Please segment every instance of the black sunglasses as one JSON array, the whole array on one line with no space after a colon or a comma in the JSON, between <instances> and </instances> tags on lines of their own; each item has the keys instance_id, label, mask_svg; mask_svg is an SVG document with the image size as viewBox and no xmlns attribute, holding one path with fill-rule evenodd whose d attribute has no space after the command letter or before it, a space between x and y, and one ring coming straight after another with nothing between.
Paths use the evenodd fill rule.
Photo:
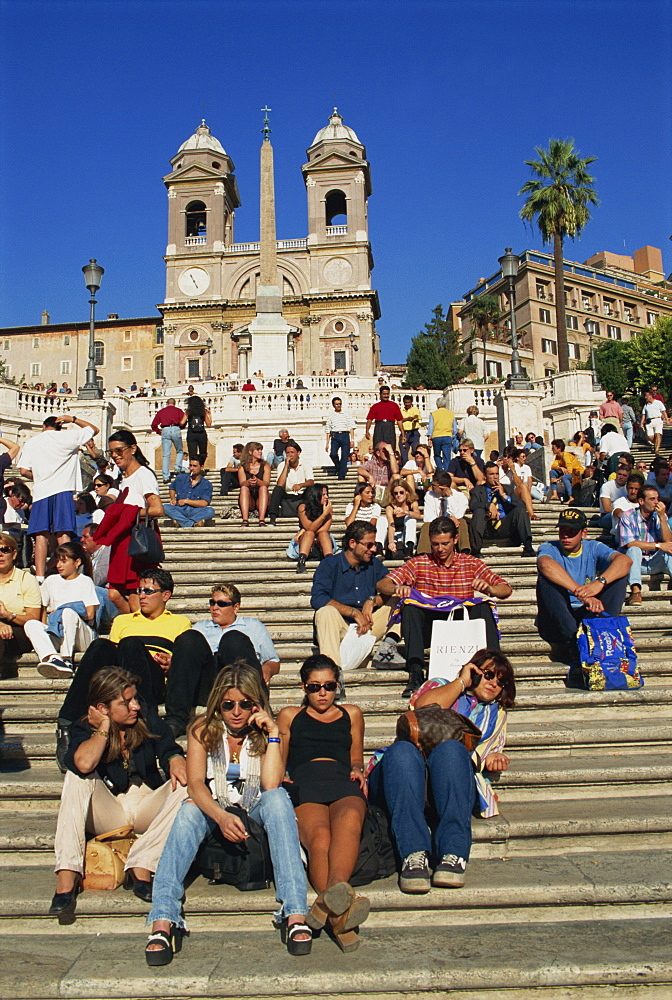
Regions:
<instances>
[{"instance_id":1,"label":"black sunglasses","mask_svg":"<svg viewBox=\"0 0 672 1000\"><path fill-rule=\"evenodd\" d=\"M503 687L502 681L495 671L489 670L482 670L482 677L489 681L496 680L496 681L500 687Z\"/></svg>"},{"instance_id":2,"label":"black sunglasses","mask_svg":"<svg viewBox=\"0 0 672 1000\"><path fill-rule=\"evenodd\" d=\"M160 588L155 589L144 587L143 589L142 587L136 589L135 593L138 595L149 595L161 592Z\"/></svg>"},{"instance_id":3,"label":"black sunglasses","mask_svg":"<svg viewBox=\"0 0 672 1000\"><path fill-rule=\"evenodd\" d=\"M211 607L217 606L221 608L230 607L234 605L234 602L230 601L216 600L211 598L209 601L210 608Z\"/></svg>"},{"instance_id":4,"label":"black sunglasses","mask_svg":"<svg viewBox=\"0 0 672 1000\"><path fill-rule=\"evenodd\" d=\"M13 552L17 550L10 546L3 545L1 546L0 547L0 553L4 554L8 554Z\"/></svg>"},{"instance_id":5,"label":"black sunglasses","mask_svg":"<svg viewBox=\"0 0 672 1000\"><path fill-rule=\"evenodd\" d=\"M248 699L244 699L239 701L235 701L230 699L224 699L220 704L220 708L222 712L231 711L237 704L241 710L246 711L253 709L255 706L254 702Z\"/></svg>"},{"instance_id":6,"label":"black sunglasses","mask_svg":"<svg viewBox=\"0 0 672 1000\"><path fill-rule=\"evenodd\" d=\"M329 693L333 693L338 689L339 685L337 681L329 681L324 683L312 682L306 683L305 688L306 692L314 694L318 693L322 690Z\"/></svg>"}]
</instances>

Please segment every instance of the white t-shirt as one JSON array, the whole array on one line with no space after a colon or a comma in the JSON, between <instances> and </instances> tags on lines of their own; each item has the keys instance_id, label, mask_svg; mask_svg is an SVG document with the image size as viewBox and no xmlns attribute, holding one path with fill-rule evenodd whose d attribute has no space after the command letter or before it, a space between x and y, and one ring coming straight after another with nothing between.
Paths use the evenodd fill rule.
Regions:
<instances>
[{"instance_id":1,"label":"white t-shirt","mask_svg":"<svg viewBox=\"0 0 672 1000\"><path fill-rule=\"evenodd\" d=\"M599 450L604 452L609 456L622 452L629 452L630 447L625 436L614 431L603 434L600 440Z\"/></svg>"},{"instance_id":2,"label":"white t-shirt","mask_svg":"<svg viewBox=\"0 0 672 1000\"><path fill-rule=\"evenodd\" d=\"M19 467L32 471L33 475L32 495L35 502L65 492L74 492L82 490L82 480L79 459L79 448L93 438L94 432L92 428L66 424L61 431L45 430L29 439L24 445L17 463Z\"/></svg>"},{"instance_id":3,"label":"white t-shirt","mask_svg":"<svg viewBox=\"0 0 672 1000\"><path fill-rule=\"evenodd\" d=\"M465 417L462 424L463 434L463 438L472 439L474 446L474 450L483 451L485 444L485 438L487 435L487 427L484 421L480 417L470 414Z\"/></svg>"},{"instance_id":4,"label":"white t-shirt","mask_svg":"<svg viewBox=\"0 0 672 1000\"><path fill-rule=\"evenodd\" d=\"M417 485L422 485L423 481L428 478L431 478L429 473L423 472L417 465L414 459L410 459L403 467L402 472L407 472L412 471L414 474L414 480Z\"/></svg>"},{"instance_id":5,"label":"white t-shirt","mask_svg":"<svg viewBox=\"0 0 672 1000\"><path fill-rule=\"evenodd\" d=\"M367 507L360 506L358 510L358 515L357 520L371 521L372 517L378 519L381 515L382 510L381 505L377 503L374 503ZM354 507L354 503L350 502L346 507L345 512L345 516L347 519Z\"/></svg>"},{"instance_id":6,"label":"white t-shirt","mask_svg":"<svg viewBox=\"0 0 672 1000\"><path fill-rule=\"evenodd\" d=\"M516 463L514 467L516 473L522 480L525 485L530 485L533 478L533 475L530 467L525 464L521 466ZM501 474L500 476L500 483L501 481Z\"/></svg>"},{"instance_id":7,"label":"white t-shirt","mask_svg":"<svg viewBox=\"0 0 672 1000\"><path fill-rule=\"evenodd\" d=\"M159 490L157 478L152 470L145 466L140 466L133 474L125 478L122 478L119 485L121 491L128 488L129 492L124 501L125 504L141 507L146 507L146 502L145 497L149 494L158 494Z\"/></svg>"},{"instance_id":8,"label":"white t-shirt","mask_svg":"<svg viewBox=\"0 0 672 1000\"><path fill-rule=\"evenodd\" d=\"M438 496L431 490L424 495L423 522L428 523L440 516L447 516L459 519L463 518L467 509L469 501L466 495L456 490L452 491L451 495L447 497Z\"/></svg>"},{"instance_id":9,"label":"white t-shirt","mask_svg":"<svg viewBox=\"0 0 672 1000\"><path fill-rule=\"evenodd\" d=\"M646 403L643 409L646 417L650 419L659 419L665 411L665 405L659 401L654 399L651 403Z\"/></svg>"},{"instance_id":10,"label":"white t-shirt","mask_svg":"<svg viewBox=\"0 0 672 1000\"><path fill-rule=\"evenodd\" d=\"M613 505L615 501L627 495L627 491L626 486L618 486L616 479L605 482L600 491L600 510L604 513L605 509L602 503L602 499L605 498L609 499Z\"/></svg>"},{"instance_id":11,"label":"white t-shirt","mask_svg":"<svg viewBox=\"0 0 672 1000\"><path fill-rule=\"evenodd\" d=\"M312 466L305 463L300 458L296 470L290 467L284 489L289 493L294 492L292 486L314 479ZM285 466L285 462L283 462L278 471L278 478L282 473Z\"/></svg>"},{"instance_id":12,"label":"white t-shirt","mask_svg":"<svg viewBox=\"0 0 672 1000\"><path fill-rule=\"evenodd\" d=\"M43 606L50 612L61 606L81 600L85 607L98 606L99 602L92 579L82 573L74 580L65 580L57 574L45 578L40 587Z\"/></svg>"}]
</instances>

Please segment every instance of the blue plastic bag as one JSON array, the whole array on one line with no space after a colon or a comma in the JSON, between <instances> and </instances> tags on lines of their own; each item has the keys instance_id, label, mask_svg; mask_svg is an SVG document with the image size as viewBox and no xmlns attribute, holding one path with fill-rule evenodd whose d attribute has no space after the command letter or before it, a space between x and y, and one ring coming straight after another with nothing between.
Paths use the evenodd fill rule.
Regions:
<instances>
[{"instance_id":1,"label":"blue plastic bag","mask_svg":"<svg viewBox=\"0 0 672 1000\"><path fill-rule=\"evenodd\" d=\"M585 619L581 624L577 633L577 639L580 663L587 689L593 691L633 689L642 687L644 682L637 664L637 658L629 621L626 616L613 617L605 614L597 617Z\"/></svg>"}]
</instances>

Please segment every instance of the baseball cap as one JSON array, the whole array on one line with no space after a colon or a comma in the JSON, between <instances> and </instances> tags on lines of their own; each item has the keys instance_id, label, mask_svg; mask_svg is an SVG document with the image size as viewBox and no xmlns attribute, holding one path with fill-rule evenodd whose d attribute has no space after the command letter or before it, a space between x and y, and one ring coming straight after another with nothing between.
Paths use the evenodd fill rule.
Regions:
<instances>
[{"instance_id":1,"label":"baseball cap","mask_svg":"<svg viewBox=\"0 0 672 1000\"><path fill-rule=\"evenodd\" d=\"M558 520L557 527L567 526L572 528L577 531L582 530L587 527L587 522L585 514L580 509L570 508L561 512Z\"/></svg>"}]
</instances>

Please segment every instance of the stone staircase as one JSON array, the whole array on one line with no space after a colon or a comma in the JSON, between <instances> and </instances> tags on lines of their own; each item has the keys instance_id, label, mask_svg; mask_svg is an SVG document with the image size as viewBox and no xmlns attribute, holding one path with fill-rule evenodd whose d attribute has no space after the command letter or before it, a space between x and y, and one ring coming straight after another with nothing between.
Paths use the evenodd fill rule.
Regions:
<instances>
[{"instance_id":1,"label":"stone staircase","mask_svg":"<svg viewBox=\"0 0 672 1000\"><path fill-rule=\"evenodd\" d=\"M646 687L622 693L575 692L563 687L564 666L553 662L533 626L535 561L521 557L519 548L496 546L484 551L486 561L514 586L514 595L501 605L502 646L515 665L519 696L508 725L511 768L498 782L501 814L492 820L474 819L474 848L463 890L434 890L422 898L402 895L393 878L375 883L366 890L373 904L358 953L344 956L324 934L315 941L311 958L291 959L270 927L273 891L241 894L197 879L187 893L186 912L193 935L168 969L149 970L143 958L145 906L129 892L85 893L79 898L75 925L64 927L45 915L54 888L52 846L61 777L54 762L54 722L66 683L41 679L30 656L21 659L17 677L0 681L0 919L2 927L0 997L315 997L319 996L386 997L439 994L460 1000L502 997L553 998L671 997L672 955L670 928L672 833L672 634L668 591L645 589L643 605L631 617ZM205 617L210 583L232 579L243 594L243 613L259 616L269 628L283 663L273 683L274 708L298 701L297 668L313 642L309 597L313 565L300 577L283 553L295 523L282 519L276 528L241 527L238 517L191 530L162 527L168 567L174 575L177 591L169 607L195 618ZM406 674L365 669L347 674L347 698L361 706L366 715L367 752L392 740ZM558 507L539 505L540 520L533 523L535 545L554 536ZM328 482L339 522L353 489L354 473L346 483ZM214 502L217 510L236 501L230 498Z\"/></svg>"}]
</instances>

